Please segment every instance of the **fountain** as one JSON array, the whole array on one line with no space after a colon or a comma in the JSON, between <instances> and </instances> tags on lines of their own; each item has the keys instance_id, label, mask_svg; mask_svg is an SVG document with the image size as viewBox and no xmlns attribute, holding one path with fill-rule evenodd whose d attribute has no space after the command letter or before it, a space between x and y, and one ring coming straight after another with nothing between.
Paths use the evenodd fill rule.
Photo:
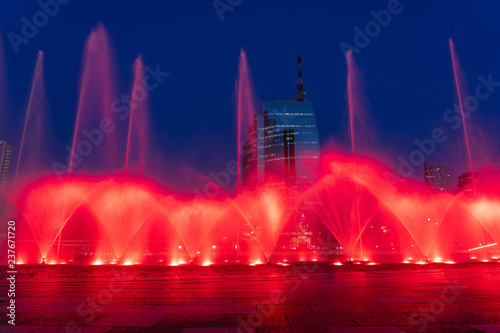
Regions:
<instances>
[{"instance_id":1,"label":"fountain","mask_svg":"<svg viewBox=\"0 0 500 333\"><path fill-rule=\"evenodd\" d=\"M470 141L467 128L465 112L464 111L464 103L465 99L468 95L466 87L464 77L454 44L452 39L450 37L449 42L452 61L455 86L455 90L457 97L460 110L461 117L464 134L464 139L470 170L472 181L472 185L473 193L476 194L477 192L475 180L473 164L471 154L471 150Z\"/></svg>"},{"instance_id":2,"label":"fountain","mask_svg":"<svg viewBox=\"0 0 500 333\"><path fill-rule=\"evenodd\" d=\"M384 176L391 168L370 157L371 127L366 120L367 99L363 91L363 79L351 52L347 53L347 88L346 99L349 117L349 153L330 151L321 156L323 170L320 179L310 187L300 190L276 179L252 191L239 185L241 180L238 173L238 190L232 195L217 186L214 196L178 190L162 184L162 179L153 177L147 172L154 160L146 153L151 144L148 136L149 96L142 84L146 69L140 55L134 62L131 95L125 97L130 109L113 110L114 85L113 58L109 38L101 24L87 38L83 59L79 98L72 145L68 159L68 175L64 177L41 176L35 171L24 169L25 159L31 159L36 167L44 158L32 152L37 150L27 144L36 141L26 137L20 147L16 201L19 212L20 246L23 263L133 264L140 263L174 265L193 263L205 265L230 263L255 264L297 260L350 261L358 263L381 258L389 262L453 262L496 256L500 234L500 178L495 168L483 168L473 183L475 187L473 196L457 193L429 194L423 184L409 180L402 185L389 182ZM235 96L236 100L239 160L245 130L251 126L257 107L246 53L241 49ZM43 53L39 53L27 110L23 136L44 135L45 92L43 82ZM462 106L464 96L464 84L454 45L450 40L457 95ZM318 241L319 233L314 228L315 223L326 227L334 241ZM473 164L464 113L462 114L471 172ZM127 119L128 129L122 131L117 124ZM99 133L103 120L110 131ZM305 206L311 213L303 224ZM88 239L81 236L86 229L93 236ZM301 250L310 252L310 256L295 255ZM281 238L285 233L293 238L294 242ZM300 228L286 228L300 223Z\"/></svg>"},{"instance_id":3,"label":"fountain","mask_svg":"<svg viewBox=\"0 0 500 333\"><path fill-rule=\"evenodd\" d=\"M240 54L237 78L235 92L237 116L237 135L238 143L237 141L238 170L242 169L241 161L243 144L249 136L246 130L253 125L254 116L258 111L259 109L256 102L255 92L253 86L253 82L250 70L246 53L242 48ZM237 184L239 193L241 181L240 172L238 172Z\"/></svg>"},{"instance_id":4,"label":"fountain","mask_svg":"<svg viewBox=\"0 0 500 333\"><path fill-rule=\"evenodd\" d=\"M49 252L56 239L60 234L65 225L80 205L84 202L86 197L92 193L92 184L88 182L68 181L63 182L49 181L44 182L43 186L37 186L27 189L27 192L21 196L19 201L24 205L19 208L31 229L38 245L41 254L43 259L47 258Z\"/></svg>"},{"instance_id":5,"label":"fountain","mask_svg":"<svg viewBox=\"0 0 500 333\"><path fill-rule=\"evenodd\" d=\"M25 119L16 167L14 178L14 184L20 181L23 185L42 176L48 171L43 169L48 165L44 158L45 146L47 136L50 131L47 122L47 101L44 80L44 66L43 68L44 55L42 51L39 51L33 76L30 94L25 115ZM25 179L18 179L21 172Z\"/></svg>"},{"instance_id":6,"label":"fountain","mask_svg":"<svg viewBox=\"0 0 500 333\"><path fill-rule=\"evenodd\" d=\"M151 147L147 135L149 132L149 122L148 118L149 108L149 100L148 91L144 86L146 69L141 55L135 61L133 66L134 78L131 94L129 122L127 140L124 176L126 178L127 172L137 175L144 176L147 162L149 162L147 154Z\"/></svg>"},{"instance_id":7,"label":"fountain","mask_svg":"<svg viewBox=\"0 0 500 333\"><path fill-rule=\"evenodd\" d=\"M156 207L156 202L153 195L149 189L141 183L119 182L112 179L106 181L100 182L96 187L94 194L90 203L91 208L99 219L106 232L115 251L116 257L120 260L132 239L153 212Z\"/></svg>"},{"instance_id":8,"label":"fountain","mask_svg":"<svg viewBox=\"0 0 500 333\"><path fill-rule=\"evenodd\" d=\"M115 171L122 166L122 149L126 149L121 143L122 139L118 124L120 119L124 119L129 116L130 109L124 110L115 107L116 98L114 81L115 75L114 66L115 62L110 40L104 27L100 25L92 31L85 44L79 91L79 99L74 130L72 146L67 148L68 175L74 174L77 169L81 173L90 172L107 174Z\"/></svg>"},{"instance_id":9,"label":"fountain","mask_svg":"<svg viewBox=\"0 0 500 333\"><path fill-rule=\"evenodd\" d=\"M347 71L346 86L346 97L349 119L349 137L352 156L370 153L373 149L372 147L375 140L373 125L370 118L369 107L369 101L364 91L366 84L361 71L357 65L353 54L350 49L346 54Z\"/></svg>"},{"instance_id":10,"label":"fountain","mask_svg":"<svg viewBox=\"0 0 500 333\"><path fill-rule=\"evenodd\" d=\"M239 212L251 229L253 234L259 242L266 259L269 262L279 237L285 225L288 221L293 211L293 203L290 199L293 195L292 190L281 186L268 186L259 191L253 192L245 192L234 200Z\"/></svg>"}]
</instances>

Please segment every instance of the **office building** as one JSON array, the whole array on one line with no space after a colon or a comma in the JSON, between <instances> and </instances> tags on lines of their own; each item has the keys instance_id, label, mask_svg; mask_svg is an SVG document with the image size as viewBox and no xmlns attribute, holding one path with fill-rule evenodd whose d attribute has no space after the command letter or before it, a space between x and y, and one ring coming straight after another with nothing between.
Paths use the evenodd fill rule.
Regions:
<instances>
[{"instance_id":1,"label":"office building","mask_svg":"<svg viewBox=\"0 0 500 333\"><path fill-rule=\"evenodd\" d=\"M253 189L264 184L283 183L302 190L318 180L320 166L319 161L320 154L319 137L316 118L312 103L304 98L306 94L303 89L301 63L301 59L299 55L299 79L296 83L297 87L297 94L295 100L262 101L261 112L254 117L254 122L249 130L249 139L245 142L242 152L243 180L244 186Z\"/></svg>"},{"instance_id":2,"label":"office building","mask_svg":"<svg viewBox=\"0 0 500 333\"><path fill-rule=\"evenodd\" d=\"M0 211L1 211L3 204L6 189L8 172L9 167L11 159L12 150L12 146L6 141L0 141L0 198Z\"/></svg>"},{"instance_id":3,"label":"office building","mask_svg":"<svg viewBox=\"0 0 500 333\"><path fill-rule=\"evenodd\" d=\"M459 176L458 179L458 183L457 188L459 192L465 191L466 192L470 194L472 194L476 192L476 188L478 181L477 182L478 173L466 172L465 173Z\"/></svg>"},{"instance_id":4,"label":"office building","mask_svg":"<svg viewBox=\"0 0 500 333\"><path fill-rule=\"evenodd\" d=\"M445 191L449 189L451 184L449 171L447 165L431 165L425 162L424 169L424 179L429 193Z\"/></svg>"}]
</instances>

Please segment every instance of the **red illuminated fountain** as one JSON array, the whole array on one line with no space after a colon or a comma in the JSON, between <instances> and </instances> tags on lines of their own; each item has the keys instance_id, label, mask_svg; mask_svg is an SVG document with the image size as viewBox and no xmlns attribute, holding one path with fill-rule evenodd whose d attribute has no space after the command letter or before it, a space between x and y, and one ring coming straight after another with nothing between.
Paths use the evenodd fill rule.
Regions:
<instances>
[{"instance_id":1,"label":"red illuminated fountain","mask_svg":"<svg viewBox=\"0 0 500 333\"><path fill-rule=\"evenodd\" d=\"M72 146L68 148L68 175L60 178L42 177L36 172L23 169L25 159L31 159L36 167L44 158L36 154L36 147L28 147L28 142L43 142L44 117L43 54L39 53L26 115L24 136L38 135L41 139L26 137L21 145L17 197L20 218L19 227L24 230L21 242L36 244L36 248L19 245L20 249L29 249L30 253L19 253L20 258L28 258L24 262L116 264L152 263L177 265L189 262L199 264L287 262L299 251L310 251L305 260L343 261L360 262L383 258L387 261L424 263L428 261L451 262L476 258L488 260L497 256L500 233L500 178L493 167L486 177L475 177L473 192L429 194L423 184L411 181L395 184L386 178L391 169L370 157L371 127L367 120L367 100L363 90L363 79L351 52L347 52L347 103L349 118L349 153L329 152L322 155L323 170L318 182L306 189L299 190L278 180L252 191L240 186L233 196L217 186L218 196L202 196L161 185L162 178L153 179L147 169L155 162L147 152L151 144L149 134L149 95L143 86L145 69L142 57L138 57L133 66L134 77L130 96L126 102L129 108L113 109L115 98L112 48L104 26L98 26L90 35L85 46L76 119ZM235 96L238 138L238 157L258 109L246 53L241 49ZM457 95L462 106L464 96L463 79L454 47L450 40ZM471 150L470 134L462 114L467 151ZM304 222L305 206L312 215ZM318 226L331 235L321 235ZM469 153L469 166L472 172L472 159Z\"/></svg>"},{"instance_id":2,"label":"red illuminated fountain","mask_svg":"<svg viewBox=\"0 0 500 333\"><path fill-rule=\"evenodd\" d=\"M67 181L63 182L51 181L43 182L42 186L36 186L25 195L20 198L24 205L20 208L23 215L30 226L39 248L43 260L45 260L54 242L70 218L80 206L93 191L91 182Z\"/></svg>"},{"instance_id":3,"label":"red illuminated fountain","mask_svg":"<svg viewBox=\"0 0 500 333\"><path fill-rule=\"evenodd\" d=\"M144 176L146 171L146 165L149 161L148 156L148 152L151 148L148 138L149 128L149 122L148 118L149 108L149 98L148 91L144 85L146 71L141 55L136 60L133 67L134 75L134 80L131 93L130 110L128 131L125 164L125 169L124 173L126 178L127 172L137 175Z\"/></svg>"},{"instance_id":4,"label":"red illuminated fountain","mask_svg":"<svg viewBox=\"0 0 500 333\"><path fill-rule=\"evenodd\" d=\"M242 48L240 54L238 70L238 74L236 82L235 96L236 100L237 120L237 132L238 144L237 148L238 164L238 170L241 170L241 160L243 143L245 142L248 137L248 130L253 123L254 115L258 112L258 108L251 74L246 53ZM240 174L238 174L237 185L238 183L238 193L241 182Z\"/></svg>"},{"instance_id":5,"label":"red illuminated fountain","mask_svg":"<svg viewBox=\"0 0 500 333\"><path fill-rule=\"evenodd\" d=\"M244 220L252 230L252 234L256 237L261 247L268 262L269 261L283 228L288 221L293 211L294 202L293 201L294 194L290 188L278 186L268 186L257 192L244 192L234 200L235 205L240 213Z\"/></svg>"},{"instance_id":6,"label":"red illuminated fountain","mask_svg":"<svg viewBox=\"0 0 500 333\"><path fill-rule=\"evenodd\" d=\"M373 139L367 113L368 102L364 92L364 82L361 72L357 66L352 51L349 50L346 55L347 69L347 86L346 97L349 120L349 135L351 154L349 158L342 156L335 156L331 163L325 176L308 191L310 196L308 199L316 203L311 206L330 231L340 243L348 260L364 260L362 234L374 216L379 202L369 190L368 183L359 177L360 169L357 162L360 153L369 151L369 146Z\"/></svg>"},{"instance_id":7,"label":"red illuminated fountain","mask_svg":"<svg viewBox=\"0 0 500 333\"><path fill-rule=\"evenodd\" d=\"M477 192L472 158L471 153L471 147L470 140L467 128L468 128L464 109L464 105L465 99L468 95L465 80L463 76L463 71L462 71L453 40L450 37L449 41L453 70L455 85L455 90L458 101L464 134L464 141L470 169L472 181L472 188L474 193Z\"/></svg>"},{"instance_id":8,"label":"red illuminated fountain","mask_svg":"<svg viewBox=\"0 0 500 333\"><path fill-rule=\"evenodd\" d=\"M91 208L99 219L104 228L115 251L117 258L120 259L134 236L153 213L156 208L156 201L153 194L145 185L126 182L118 182L112 179L100 183L96 185L95 192L89 203Z\"/></svg>"},{"instance_id":9,"label":"red illuminated fountain","mask_svg":"<svg viewBox=\"0 0 500 333\"><path fill-rule=\"evenodd\" d=\"M317 184L310 188L308 192L310 196L308 200L315 202L312 206L315 212L342 246L345 254L350 261L364 259L361 237L365 229L372 219L378 206L378 202L363 181L357 177L358 164L354 162L353 157L339 156L335 156L335 160L331 163L329 173L322 178ZM347 159L347 162L341 164L340 158Z\"/></svg>"},{"instance_id":10,"label":"red illuminated fountain","mask_svg":"<svg viewBox=\"0 0 500 333\"><path fill-rule=\"evenodd\" d=\"M42 51L38 51L37 60L32 80L30 93L25 115L25 119L14 178L14 183L18 182L23 185L43 176L48 171L43 169L48 164L44 160L44 148L49 130L47 122L48 117L47 112L48 107L45 89L44 76L44 55Z\"/></svg>"},{"instance_id":11,"label":"red illuminated fountain","mask_svg":"<svg viewBox=\"0 0 500 333\"><path fill-rule=\"evenodd\" d=\"M213 201L197 199L184 202L175 200L171 197L166 197L160 204L164 211L166 217L172 223L179 234L186 248L189 257L189 261L192 263L198 251L214 226L229 207L226 202Z\"/></svg>"},{"instance_id":12,"label":"red illuminated fountain","mask_svg":"<svg viewBox=\"0 0 500 333\"><path fill-rule=\"evenodd\" d=\"M103 26L99 25L89 36L85 45L80 83L80 90L72 146L67 148L68 152L67 162L69 166L68 175L79 173L98 173L105 174L115 172L122 166L123 147L121 134L117 126L120 117L128 117L129 110L117 112L114 78L115 80L114 66L115 62L110 40Z\"/></svg>"}]
</instances>

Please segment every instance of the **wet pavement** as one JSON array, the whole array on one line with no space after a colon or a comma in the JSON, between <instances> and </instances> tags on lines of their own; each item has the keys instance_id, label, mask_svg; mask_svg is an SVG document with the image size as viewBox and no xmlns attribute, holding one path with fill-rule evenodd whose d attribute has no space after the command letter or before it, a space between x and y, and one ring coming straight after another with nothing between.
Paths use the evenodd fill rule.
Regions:
<instances>
[{"instance_id":1,"label":"wet pavement","mask_svg":"<svg viewBox=\"0 0 500 333\"><path fill-rule=\"evenodd\" d=\"M71 266L61 265L19 266L16 282L16 332L215 332L461 332L500 332L500 263L489 263L408 265L347 265L339 266L311 263L286 266L276 265L244 266L188 266L169 267L147 266ZM4 277L0 286L1 332L15 331L7 322L7 285Z\"/></svg>"}]
</instances>

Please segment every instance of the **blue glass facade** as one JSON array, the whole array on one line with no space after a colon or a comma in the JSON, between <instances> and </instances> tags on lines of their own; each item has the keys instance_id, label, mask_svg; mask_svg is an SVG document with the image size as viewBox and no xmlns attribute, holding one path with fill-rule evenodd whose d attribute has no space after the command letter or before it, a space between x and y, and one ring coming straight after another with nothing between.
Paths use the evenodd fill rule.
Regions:
<instances>
[{"instance_id":1,"label":"blue glass facade","mask_svg":"<svg viewBox=\"0 0 500 333\"><path fill-rule=\"evenodd\" d=\"M319 137L314 109L312 103L307 101L266 101L262 102L261 113L255 116L254 126L250 129L250 138L243 147L243 179L246 185L252 188L267 183L282 182L298 188L305 188L318 180L320 150L319 145Z\"/></svg>"},{"instance_id":2,"label":"blue glass facade","mask_svg":"<svg viewBox=\"0 0 500 333\"><path fill-rule=\"evenodd\" d=\"M6 141L0 141L0 212L2 209L7 183L7 178L12 152L12 146Z\"/></svg>"}]
</instances>

